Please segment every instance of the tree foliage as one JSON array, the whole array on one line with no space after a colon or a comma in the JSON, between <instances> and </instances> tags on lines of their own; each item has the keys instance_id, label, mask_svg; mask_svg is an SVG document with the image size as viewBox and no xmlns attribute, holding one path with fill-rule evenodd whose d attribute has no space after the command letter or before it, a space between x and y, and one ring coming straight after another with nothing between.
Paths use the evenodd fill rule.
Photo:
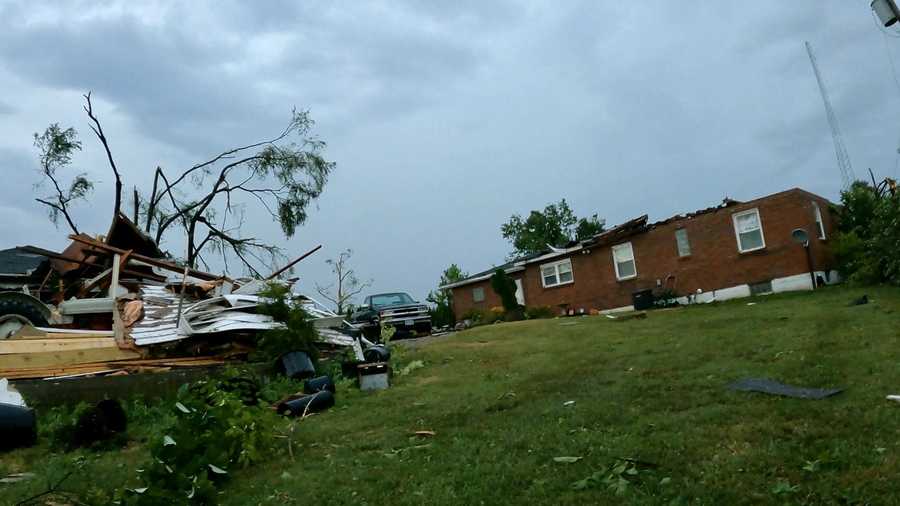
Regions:
<instances>
[{"instance_id":1,"label":"tree foliage","mask_svg":"<svg viewBox=\"0 0 900 506\"><path fill-rule=\"evenodd\" d=\"M52 194L35 200L49 208L49 217L52 223L57 226L61 215L74 233L78 235L79 231L69 211L69 206L73 201L85 199L94 188L94 183L87 178L85 173L77 174L68 185L62 183L58 171L65 168L71 164L71 158L73 153L82 149L81 143L77 138L77 132L72 128L62 129L57 122L47 127L43 134L34 133L34 146L40 151L39 160L42 179L35 187L42 188L51 186Z\"/></svg>"},{"instance_id":2,"label":"tree foliage","mask_svg":"<svg viewBox=\"0 0 900 506\"><path fill-rule=\"evenodd\" d=\"M288 286L280 283L270 283L266 290L260 294L266 302L260 306L260 313L271 316L274 320L283 324L282 328L267 330L261 336L258 347L258 352L267 359L275 359L288 352L301 351L307 353L314 362L318 359L318 349L315 344L319 340L318 335L312 320L303 308L292 300L292 294Z\"/></svg>"},{"instance_id":3,"label":"tree foliage","mask_svg":"<svg viewBox=\"0 0 900 506\"><path fill-rule=\"evenodd\" d=\"M841 195L842 206L839 211L839 232L836 239L835 254L841 271L851 282L864 283L880 283L885 282L900 286L900 196L893 187L884 186L877 188L861 181L857 181Z\"/></svg>"},{"instance_id":4,"label":"tree foliage","mask_svg":"<svg viewBox=\"0 0 900 506\"><path fill-rule=\"evenodd\" d=\"M360 281L356 274L354 269L350 267L348 262L352 254L352 249L347 249L339 254L338 258L326 260L326 263L331 266L333 274L336 276L336 282L324 287L317 284L316 289L319 294L335 305L335 310L337 314L345 314L353 297L357 295L372 284L372 280L364 281Z\"/></svg>"},{"instance_id":5,"label":"tree foliage","mask_svg":"<svg viewBox=\"0 0 900 506\"><path fill-rule=\"evenodd\" d=\"M246 211L249 206L266 211L289 239L307 219L309 207L321 194L335 164L323 158L325 143L312 135L313 121L307 112L294 110L286 127L276 136L257 142L225 150L189 167L172 170L157 166L149 193L135 190L135 217L141 227L160 244L175 231L185 239L185 261L190 267L207 266L210 255L220 256L226 271L235 259L250 275L261 276L260 267L273 270L276 263L285 258L279 247L247 233L243 226ZM95 186L81 174L66 188L57 180L56 171L70 163L72 153L81 148L73 129L61 130L55 123L42 135L35 134L35 144L41 151L42 172L53 184L55 196L38 201L51 208L51 219L55 224L59 216L64 216L77 234L77 227L68 212L68 203L84 196ZM122 174L116 163L109 143L88 93L85 97L84 109L90 119L90 127L102 145L114 176L115 188L114 216L121 212Z\"/></svg>"},{"instance_id":6,"label":"tree foliage","mask_svg":"<svg viewBox=\"0 0 900 506\"><path fill-rule=\"evenodd\" d=\"M604 221L595 215L588 218L578 219L566 201L562 199L557 203L548 204L543 210L532 210L526 219L517 214L512 215L509 220L501 226L501 231L504 238L511 242L513 249L511 257L515 257L539 253L550 247L562 247L574 240L582 240L590 238L603 230Z\"/></svg>"},{"instance_id":7,"label":"tree foliage","mask_svg":"<svg viewBox=\"0 0 900 506\"><path fill-rule=\"evenodd\" d=\"M451 326L456 323L454 313L452 307L452 289L443 289L439 288L428 293L426 300L432 304L431 312L432 322L435 327ZM468 273L462 271L460 267L454 263L444 270L439 281L438 286L443 286L460 281L468 277Z\"/></svg>"},{"instance_id":8,"label":"tree foliage","mask_svg":"<svg viewBox=\"0 0 900 506\"><path fill-rule=\"evenodd\" d=\"M291 238L308 217L307 207L321 195L334 164L321 156L326 143L310 135L314 123L307 112L294 110L287 126L279 135L263 141L224 151L205 161L183 170L171 178L163 168L157 167L151 192L140 200L145 203L143 207L144 228L160 242L172 226L180 225L187 236L187 261L190 266L205 261L204 254L211 253L220 255L227 268L229 256L233 255L254 275L261 275L257 269L259 263L271 269L277 260L283 258L280 248L245 235L242 229L247 201L265 210L280 227L285 237Z\"/></svg>"},{"instance_id":9,"label":"tree foliage","mask_svg":"<svg viewBox=\"0 0 900 506\"><path fill-rule=\"evenodd\" d=\"M234 471L272 457L275 444L275 427L279 416L267 406L261 405L256 397L260 385L249 375L236 370L226 370L221 378L209 379L182 386L167 422L148 443L150 458L143 464L139 473L140 487L117 491L112 495L116 498L103 503L133 506L155 506L164 504L213 505L220 503L221 489Z\"/></svg>"},{"instance_id":10,"label":"tree foliage","mask_svg":"<svg viewBox=\"0 0 900 506\"><path fill-rule=\"evenodd\" d=\"M602 232L604 228L605 221L599 218L597 214L595 214L587 218L580 218L577 223L574 234L574 240L581 241L589 239Z\"/></svg>"}]
</instances>

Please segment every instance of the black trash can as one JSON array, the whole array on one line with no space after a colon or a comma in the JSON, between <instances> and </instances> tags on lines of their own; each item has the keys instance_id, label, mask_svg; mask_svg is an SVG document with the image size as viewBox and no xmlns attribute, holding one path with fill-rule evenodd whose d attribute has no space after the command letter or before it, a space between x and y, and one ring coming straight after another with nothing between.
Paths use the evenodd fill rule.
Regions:
<instances>
[{"instance_id":1,"label":"black trash can","mask_svg":"<svg viewBox=\"0 0 900 506\"><path fill-rule=\"evenodd\" d=\"M26 407L4 403L0 403L0 450L8 450L21 447L26 447L35 444L37 435L35 414L33 410Z\"/></svg>"},{"instance_id":2,"label":"black trash can","mask_svg":"<svg viewBox=\"0 0 900 506\"><path fill-rule=\"evenodd\" d=\"M310 395L306 395L280 404L277 408L278 414L284 414L288 413L293 416L300 416L311 413L320 412L334 406L335 402L334 396L330 391L325 390Z\"/></svg>"},{"instance_id":3,"label":"black trash can","mask_svg":"<svg viewBox=\"0 0 900 506\"><path fill-rule=\"evenodd\" d=\"M320 377L309 379L304 383L304 393L309 394L313 394L322 391L328 391L334 394L335 390L335 385L330 376L320 376Z\"/></svg>"},{"instance_id":4,"label":"black trash can","mask_svg":"<svg viewBox=\"0 0 900 506\"><path fill-rule=\"evenodd\" d=\"M313 377L316 373L315 368L308 354L304 352L290 352L282 356L280 360L280 366L285 375L293 379L303 379Z\"/></svg>"},{"instance_id":5,"label":"black trash can","mask_svg":"<svg viewBox=\"0 0 900 506\"><path fill-rule=\"evenodd\" d=\"M378 344L380 345L374 345L364 350L363 354L366 362L372 363L375 362L385 362L389 360L391 355L390 350L386 346Z\"/></svg>"},{"instance_id":6,"label":"black trash can","mask_svg":"<svg viewBox=\"0 0 900 506\"><path fill-rule=\"evenodd\" d=\"M635 310L643 310L652 309L654 305L654 297L651 289L646 289L633 292L632 297L633 305Z\"/></svg>"}]
</instances>

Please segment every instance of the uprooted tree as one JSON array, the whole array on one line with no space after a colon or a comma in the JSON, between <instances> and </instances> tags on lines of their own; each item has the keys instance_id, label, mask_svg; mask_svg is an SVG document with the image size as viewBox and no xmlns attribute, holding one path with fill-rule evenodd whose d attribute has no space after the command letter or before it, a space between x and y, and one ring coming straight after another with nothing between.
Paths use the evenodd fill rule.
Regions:
<instances>
[{"instance_id":1,"label":"uprooted tree","mask_svg":"<svg viewBox=\"0 0 900 506\"><path fill-rule=\"evenodd\" d=\"M326 260L326 263L331 266L333 274L336 276L336 282L327 286L316 285L316 289L318 293L329 301L334 304L336 313L342 315L353 297L357 295L372 284L372 280L364 281L360 281L356 274L354 269L349 265L349 260L352 255L352 250L348 249L339 254L338 258Z\"/></svg>"},{"instance_id":2,"label":"uprooted tree","mask_svg":"<svg viewBox=\"0 0 900 506\"><path fill-rule=\"evenodd\" d=\"M278 135L261 141L225 150L190 167L172 170L157 166L149 195L134 190L134 221L158 243L175 230L181 231L186 239L185 261L189 266L206 265L209 255L220 255L227 271L230 258L235 258L253 275L261 275L257 268L261 265L271 269L283 255L280 248L247 234L243 227L246 207L252 205L267 212L279 225L285 237L291 237L307 218L307 206L321 195L334 164L323 159L324 142L310 134L314 123L307 111L293 110L288 124ZM55 198L40 201L51 208L51 219L55 221L61 213L77 234L77 229L68 212L68 203L86 194L94 185L83 175L78 176L67 192L61 189L55 177L57 168L67 165L73 151L79 149L74 130L59 131L58 126L52 124L46 133L54 134L44 143L60 142L65 149L48 150L37 142L44 137L35 134L35 142L42 151L41 160L45 177L50 179L57 191ZM90 121L90 127L102 145L115 180L114 216L122 212L123 176L115 162L109 141L95 112L89 92L85 97L84 109ZM59 152L63 157L52 158Z\"/></svg>"}]
</instances>

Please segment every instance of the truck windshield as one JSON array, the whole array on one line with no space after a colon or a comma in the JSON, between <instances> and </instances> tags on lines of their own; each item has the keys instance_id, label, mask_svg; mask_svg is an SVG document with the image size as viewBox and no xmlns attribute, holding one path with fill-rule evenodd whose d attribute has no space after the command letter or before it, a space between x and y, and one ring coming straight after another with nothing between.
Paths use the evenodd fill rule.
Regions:
<instances>
[{"instance_id":1,"label":"truck windshield","mask_svg":"<svg viewBox=\"0 0 900 506\"><path fill-rule=\"evenodd\" d=\"M391 293L387 294L372 295L371 299L371 306L376 307L413 303L414 301L407 293Z\"/></svg>"}]
</instances>

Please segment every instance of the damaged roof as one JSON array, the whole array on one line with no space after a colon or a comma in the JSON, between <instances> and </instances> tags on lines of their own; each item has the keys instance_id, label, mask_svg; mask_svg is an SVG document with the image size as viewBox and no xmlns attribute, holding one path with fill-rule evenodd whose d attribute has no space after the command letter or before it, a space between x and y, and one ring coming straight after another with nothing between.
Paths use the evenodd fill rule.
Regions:
<instances>
[{"instance_id":1,"label":"damaged roof","mask_svg":"<svg viewBox=\"0 0 900 506\"><path fill-rule=\"evenodd\" d=\"M31 274L36 269L45 261L45 257L37 254L26 251L19 247L0 250L0 275L9 275L22 276Z\"/></svg>"},{"instance_id":2,"label":"damaged roof","mask_svg":"<svg viewBox=\"0 0 900 506\"><path fill-rule=\"evenodd\" d=\"M516 259L501 265L473 275L459 281L440 286L440 289L452 288L489 279L491 275L499 269L503 269L508 273L524 270L526 264L560 257L587 247L597 247L609 244L633 235L650 230L656 227L710 213L741 204L750 203L790 192L799 192L825 200L828 200L799 188L794 188L744 202L725 197L720 204L688 213L675 215L663 220L648 223L649 218L646 214L622 223L604 231L584 241L572 241L561 248L550 248L538 253Z\"/></svg>"}]
</instances>

